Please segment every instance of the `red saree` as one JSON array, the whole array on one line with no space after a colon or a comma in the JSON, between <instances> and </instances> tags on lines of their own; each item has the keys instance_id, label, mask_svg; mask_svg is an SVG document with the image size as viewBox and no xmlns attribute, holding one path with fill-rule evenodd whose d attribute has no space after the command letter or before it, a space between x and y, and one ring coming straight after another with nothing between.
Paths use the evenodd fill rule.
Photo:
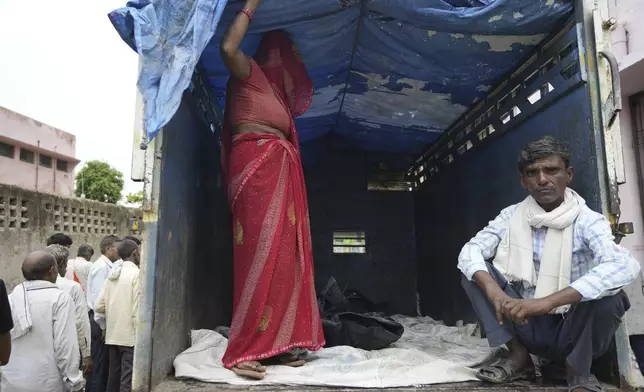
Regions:
<instances>
[{"instance_id":1,"label":"red saree","mask_svg":"<svg viewBox=\"0 0 644 392\"><path fill-rule=\"evenodd\" d=\"M229 82L222 143L222 162L226 179L228 198L233 218L234 274L234 304L228 347L223 359L224 366L229 369L240 363L269 358L296 348L304 348L314 351L320 349L325 343L315 294L312 251L307 199L298 138L293 118L305 112L310 104L313 91L312 83L294 46L285 34L271 31L265 35L252 64L251 75L246 80L233 79ZM232 135L232 125L251 122L263 124L282 130L288 137L288 141L271 134L250 134Z\"/></svg>"}]
</instances>

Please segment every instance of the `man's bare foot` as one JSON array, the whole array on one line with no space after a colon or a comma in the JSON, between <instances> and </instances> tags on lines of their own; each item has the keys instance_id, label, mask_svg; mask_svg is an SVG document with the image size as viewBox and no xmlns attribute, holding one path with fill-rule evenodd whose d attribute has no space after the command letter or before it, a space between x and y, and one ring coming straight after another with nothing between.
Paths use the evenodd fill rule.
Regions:
<instances>
[{"instance_id":1,"label":"man's bare foot","mask_svg":"<svg viewBox=\"0 0 644 392\"><path fill-rule=\"evenodd\" d=\"M243 362L233 367L232 371L236 374L240 376L246 377L258 380L262 380L266 374L266 367L262 365L256 361L249 361L247 362Z\"/></svg>"}]
</instances>

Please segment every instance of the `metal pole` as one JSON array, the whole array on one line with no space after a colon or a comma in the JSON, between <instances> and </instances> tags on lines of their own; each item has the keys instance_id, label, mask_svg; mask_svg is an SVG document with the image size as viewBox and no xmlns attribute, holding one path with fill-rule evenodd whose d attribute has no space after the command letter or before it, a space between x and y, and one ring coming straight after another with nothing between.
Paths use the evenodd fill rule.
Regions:
<instances>
[{"instance_id":1,"label":"metal pole","mask_svg":"<svg viewBox=\"0 0 644 392\"><path fill-rule=\"evenodd\" d=\"M40 149L40 140L38 140L37 143L38 150L37 153L34 153L34 157L36 168L36 177L35 190L38 191L39 173L39 169Z\"/></svg>"}]
</instances>

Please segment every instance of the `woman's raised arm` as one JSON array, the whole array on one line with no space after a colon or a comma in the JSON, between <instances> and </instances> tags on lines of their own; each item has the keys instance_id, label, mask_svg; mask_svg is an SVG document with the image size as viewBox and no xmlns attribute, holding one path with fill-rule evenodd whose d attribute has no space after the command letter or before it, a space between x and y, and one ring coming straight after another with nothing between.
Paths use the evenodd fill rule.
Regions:
<instances>
[{"instance_id":1,"label":"woman's raised arm","mask_svg":"<svg viewBox=\"0 0 644 392\"><path fill-rule=\"evenodd\" d=\"M237 15L234 20L228 28L220 45L220 52L227 69L236 77L240 79L244 79L250 76L251 70L251 66L250 59L241 51L239 47L248 29L249 24L252 22L253 15L262 0L247 0L244 7Z\"/></svg>"}]
</instances>

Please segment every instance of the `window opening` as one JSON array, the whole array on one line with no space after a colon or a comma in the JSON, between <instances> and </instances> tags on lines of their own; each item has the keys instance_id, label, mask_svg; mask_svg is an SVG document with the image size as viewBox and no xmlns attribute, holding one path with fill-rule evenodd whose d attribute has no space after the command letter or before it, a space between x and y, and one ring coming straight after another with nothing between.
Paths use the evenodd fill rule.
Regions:
<instances>
[{"instance_id":1,"label":"window opening","mask_svg":"<svg viewBox=\"0 0 644 392\"><path fill-rule=\"evenodd\" d=\"M531 103L529 104L534 104L540 100L542 96L541 91L542 90L536 90L535 92L531 94L528 98L528 101Z\"/></svg>"},{"instance_id":2,"label":"window opening","mask_svg":"<svg viewBox=\"0 0 644 392\"><path fill-rule=\"evenodd\" d=\"M48 168L52 168L52 158L53 157L41 154L39 156L39 162L40 166Z\"/></svg>"},{"instance_id":3,"label":"window opening","mask_svg":"<svg viewBox=\"0 0 644 392\"><path fill-rule=\"evenodd\" d=\"M68 172L68 162L64 160L57 159L56 162L56 167L58 171L64 172Z\"/></svg>"},{"instance_id":4,"label":"window opening","mask_svg":"<svg viewBox=\"0 0 644 392\"><path fill-rule=\"evenodd\" d=\"M526 78L524 83L525 87L528 87L538 78L539 74L539 70L538 70L536 71L535 71Z\"/></svg>"},{"instance_id":5,"label":"window opening","mask_svg":"<svg viewBox=\"0 0 644 392\"><path fill-rule=\"evenodd\" d=\"M575 49L575 45L574 47L573 43L571 43L568 45L559 52L559 59L562 60L570 55Z\"/></svg>"},{"instance_id":6,"label":"window opening","mask_svg":"<svg viewBox=\"0 0 644 392\"><path fill-rule=\"evenodd\" d=\"M575 62L560 72L561 76L565 79L567 80L572 78L575 74L579 73L579 63Z\"/></svg>"},{"instance_id":7,"label":"window opening","mask_svg":"<svg viewBox=\"0 0 644 392\"><path fill-rule=\"evenodd\" d=\"M35 153L32 151L22 148L20 150L20 161L28 163L35 163Z\"/></svg>"},{"instance_id":8,"label":"window opening","mask_svg":"<svg viewBox=\"0 0 644 392\"><path fill-rule=\"evenodd\" d=\"M333 254L366 254L366 235L364 231L335 231L333 234Z\"/></svg>"},{"instance_id":9,"label":"window opening","mask_svg":"<svg viewBox=\"0 0 644 392\"><path fill-rule=\"evenodd\" d=\"M2 142L0 142L0 156L1 156L13 159L15 154L15 147L12 145Z\"/></svg>"}]
</instances>

